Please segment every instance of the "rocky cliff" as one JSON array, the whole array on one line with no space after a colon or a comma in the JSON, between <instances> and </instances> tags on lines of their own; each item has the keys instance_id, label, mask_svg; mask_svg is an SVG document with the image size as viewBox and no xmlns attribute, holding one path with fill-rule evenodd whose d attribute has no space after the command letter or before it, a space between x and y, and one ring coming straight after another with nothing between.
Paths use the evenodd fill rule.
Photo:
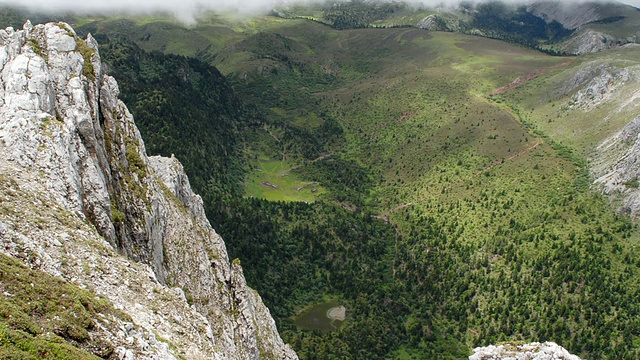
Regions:
<instances>
[{"instance_id":1,"label":"rocky cliff","mask_svg":"<svg viewBox=\"0 0 640 360\"><path fill-rule=\"evenodd\" d=\"M640 211L640 191L639 187L640 175L640 116L637 116L619 133L603 142L598 148L597 162L592 172L596 175L596 184L600 185L603 193L618 204L618 212L627 214L636 219Z\"/></svg>"},{"instance_id":2,"label":"rocky cliff","mask_svg":"<svg viewBox=\"0 0 640 360\"><path fill-rule=\"evenodd\" d=\"M629 119L627 124L621 130L601 142L592 153L590 159L590 168L596 186L613 201L619 213L627 214L635 218L640 212L640 188L638 184L640 177L640 110L640 66L632 63L604 64L595 61L586 63L569 81L566 90L572 89L569 100L562 110L593 114L601 118L600 122L605 123L620 119Z\"/></svg>"},{"instance_id":3,"label":"rocky cliff","mask_svg":"<svg viewBox=\"0 0 640 360\"><path fill-rule=\"evenodd\" d=\"M65 22L33 26L28 21L22 30L0 29L0 192L3 201L0 216L0 251L20 259L33 269L41 270L105 297L131 317L132 322L118 327L95 326L103 331L94 336L103 336L116 350L114 354L122 358L137 358L296 359L296 355L279 337L273 320L257 293L247 287L239 262L230 263L224 243L207 222L200 197L192 192L181 165L175 158L147 157L142 139L127 108L118 98L118 86L115 80L104 73L95 41L90 35L82 41Z\"/></svg>"}]
</instances>

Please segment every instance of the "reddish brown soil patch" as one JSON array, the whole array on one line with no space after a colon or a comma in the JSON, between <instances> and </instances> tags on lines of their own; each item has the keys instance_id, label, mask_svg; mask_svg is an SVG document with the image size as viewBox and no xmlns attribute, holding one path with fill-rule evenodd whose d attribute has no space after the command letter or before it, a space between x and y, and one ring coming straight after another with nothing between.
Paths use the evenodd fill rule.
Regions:
<instances>
[{"instance_id":1,"label":"reddish brown soil patch","mask_svg":"<svg viewBox=\"0 0 640 360\"><path fill-rule=\"evenodd\" d=\"M518 77L508 85L497 89L491 95L499 95L517 87L531 80L541 74L549 70L560 67L564 67L570 65L572 61L566 61L566 62L537 70L531 73L526 74Z\"/></svg>"}]
</instances>

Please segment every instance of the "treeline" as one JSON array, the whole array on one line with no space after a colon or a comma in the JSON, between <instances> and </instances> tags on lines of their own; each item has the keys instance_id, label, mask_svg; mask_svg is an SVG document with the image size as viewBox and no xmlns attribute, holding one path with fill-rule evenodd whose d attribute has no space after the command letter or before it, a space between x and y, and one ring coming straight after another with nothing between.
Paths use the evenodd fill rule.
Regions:
<instances>
[{"instance_id":1,"label":"treeline","mask_svg":"<svg viewBox=\"0 0 640 360\"><path fill-rule=\"evenodd\" d=\"M514 11L513 5L506 4L499 2L490 2L481 4L476 7L476 12L468 27L481 29L487 36L505 40L525 45L534 48L538 48L541 43L557 42L571 35L573 31L565 28L558 21L553 21L548 23L543 19L527 11L526 6L517 6Z\"/></svg>"},{"instance_id":2,"label":"treeline","mask_svg":"<svg viewBox=\"0 0 640 360\"><path fill-rule=\"evenodd\" d=\"M324 11L324 19L330 23L333 28L341 30L344 29L363 28L370 27L372 22L384 19L398 11L405 9L409 5L399 2L390 2L368 3L362 0L354 0L347 2L337 2L327 6Z\"/></svg>"},{"instance_id":3,"label":"treeline","mask_svg":"<svg viewBox=\"0 0 640 360\"><path fill-rule=\"evenodd\" d=\"M310 181L317 181L321 183L331 191L326 198L341 203L347 203L357 208L361 208L365 207L366 196L376 183L374 178L368 169L363 167L353 160L347 160L334 155L316 162L308 163L301 167L295 170L301 177Z\"/></svg>"}]
</instances>

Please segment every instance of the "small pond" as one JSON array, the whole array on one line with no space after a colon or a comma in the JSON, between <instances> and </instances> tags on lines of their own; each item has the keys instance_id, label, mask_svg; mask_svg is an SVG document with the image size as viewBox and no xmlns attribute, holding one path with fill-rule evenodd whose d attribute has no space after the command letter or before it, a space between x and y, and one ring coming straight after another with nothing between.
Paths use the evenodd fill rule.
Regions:
<instances>
[{"instance_id":1,"label":"small pond","mask_svg":"<svg viewBox=\"0 0 640 360\"><path fill-rule=\"evenodd\" d=\"M302 312L294 318L295 324L298 328L301 328L315 330L330 331L339 329L344 322L346 310L345 307L334 301L330 301L316 305Z\"/></svg>"}]
</instances>

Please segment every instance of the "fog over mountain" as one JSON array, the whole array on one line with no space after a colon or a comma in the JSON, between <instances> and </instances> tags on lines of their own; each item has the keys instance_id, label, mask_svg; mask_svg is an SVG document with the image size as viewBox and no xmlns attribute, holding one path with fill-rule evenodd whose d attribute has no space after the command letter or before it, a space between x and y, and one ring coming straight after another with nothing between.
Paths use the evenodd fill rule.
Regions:
<instances>
[{"instance_id":1,"label":"fog over mountain","mask_svg":"<svg viewBox=\"0 0 640 360\"><path fill-rule=\"evenodd\" d=\"M66 12L70 11L79 12L91 12L110 13L125 12L134 13L167 12L174 15L181 20L189 22L194 20L194 15L200 11L213 9L220 10L232 10L242 14L252 14L267 11L275 5L298 2L319 2L323 0L248 0L242 1L240 6L236 0L151 0L140 1L118 0L107 1L99 0L88 0L81 2L66 0L0 0L0 5L9 5L29 8L31 10L47 12L54 11ZM425 5L455 5L461 0L407 0L407 2ZM629 0L621 2L640 7L640 0ZM526 2L522 0L504 0L511 3ZM584 0L574 0L579 3Z\"/></svg>"}]
</instances>

